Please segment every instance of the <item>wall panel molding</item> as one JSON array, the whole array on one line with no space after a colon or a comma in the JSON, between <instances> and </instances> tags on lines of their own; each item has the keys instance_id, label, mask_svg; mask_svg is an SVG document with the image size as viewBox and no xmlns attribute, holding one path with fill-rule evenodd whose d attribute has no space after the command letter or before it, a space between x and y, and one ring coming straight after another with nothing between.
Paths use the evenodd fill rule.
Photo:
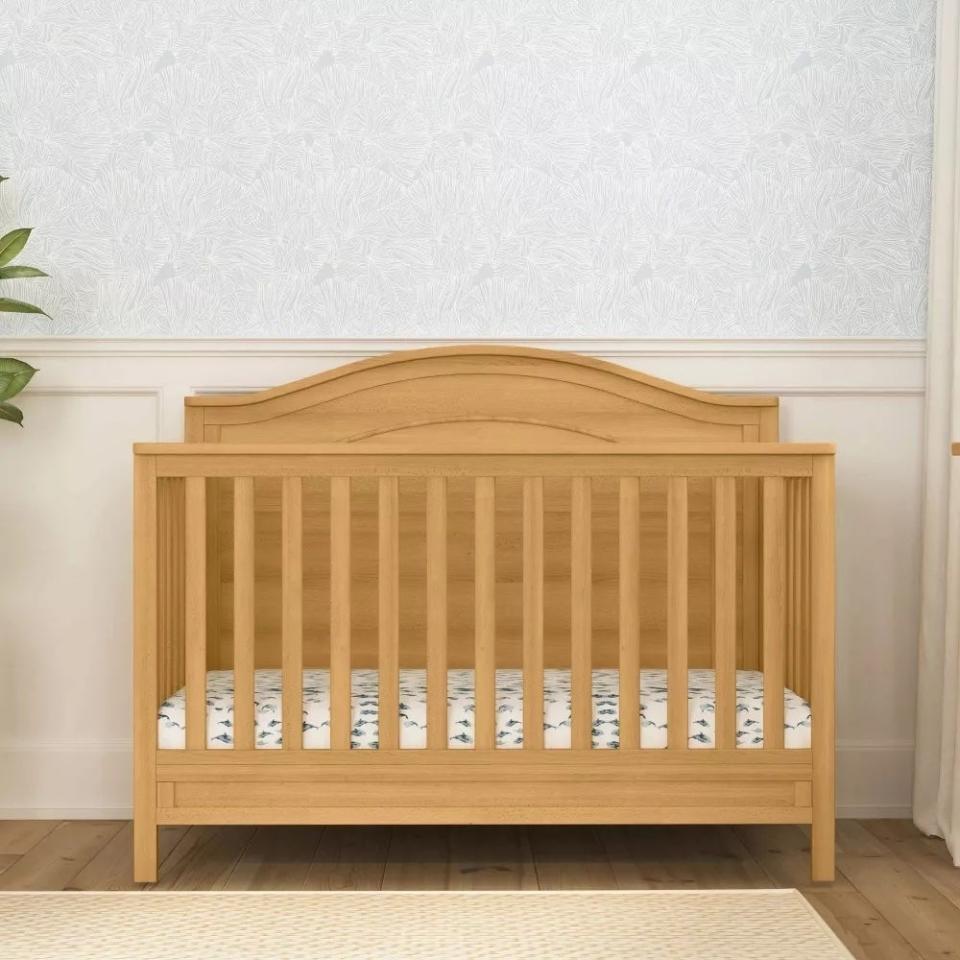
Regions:
<instances>
[{"instance_id":1,"label":"wall panel molding","mask_svg":"<svg viewBox=\"0 0 960 960\"><path fill-rule=\"evenodd\" d=\"M7 645L12 666L35 678L32 697L63 703L75 694L68 670L57 671L55 651L62 650L101 671L84 682L97 684L96 726L79 730L71 712L0 706L0 816L125 816L130 804L129 709L129 443L135 440L176 440L182 437L183 397L192 392L234 392L271 386L391 350L454 343L448 340L130 340L8 337L0 340L0 353L32 361L40 370L23 398L26 429L12 432L6 449L23 444L32 473L0 476L0 523L6 510L58 519L23 531L15 584L0 588L14 643ZM839 809L842 816L905 816L910 804L919 569L920 464L925 353L919 340L553 340L495 341L580 351L688 385L720 391L780 394L784 439L836 441L838 445L839 549ZM63 501L63 484L30 480L53 471L73 473L85 510L73 520ZM53 582L67 612L23 598L33 586ZM106 535L77 567L78 543L89 534L91 516ZM51 632L70 621L69 641ZM72 606L83 607L83 616L72 616Z\"/></svg>"},{"instance_id":2,"label":"wall panel molding","mask_svg":"<svg viewBox=\"0 0 960 960\"><path fill-rule=\"evenodd\" d=\"M213 356L222 357L252 355L265 358L280 356L305 356L370 357L394 350L485 342L508 345L541 347L545 349L572 350L599 357L618 358L656 356L793 357L922 357L925 352L924 339L863 338L763 339L536 338L532 339L428 338L301 339L281 338L102 338L76 337L7 337L0 338L3 351L26 352L39 356L117 356L132 357L183 356L190 357Z\"/></svg>"}]
</instances>

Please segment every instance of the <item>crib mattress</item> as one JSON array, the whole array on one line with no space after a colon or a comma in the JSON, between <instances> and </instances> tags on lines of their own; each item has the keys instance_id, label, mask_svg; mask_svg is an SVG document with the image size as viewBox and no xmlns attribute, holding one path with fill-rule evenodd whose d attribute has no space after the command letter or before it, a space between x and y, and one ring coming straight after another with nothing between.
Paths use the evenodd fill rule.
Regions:
<instances>
[{"instance_id":1,"label":"crib mattress","mask_svg":"<svg viewBox=\"0 0 960 960\"><path fill-rule=\"evenodd\" d=\"M544 671L544 745L552 750L571 747L570 671L550 668ZM330 748L329 671L310 668L303 673L303 744L308 749ZM255 735L257 748L274 749L282 746L281 671L261 668L255 675ZM667 747L667 671L651 669L641 671L640 710L642 748L661 749ZM523 745L522 670L501 668L496 675L497 747L518 748ZM713 670L696 668L688 672L689 740L690 748L709 748L714 745L715 687ZM359 669L352 671L352 748L377 749L378 741L377 670ZM618 671L614 669L593 670L593 747L613 750L619 746ZM210 671L207 676L207 747L230 749L233 744L233 671ZM401 748L426 747L426 675L423 669L400 670ZM756 671L737 671L737 747L758 748L763 745L763 674ZM472 669L449 670L448 685L448 727L450 748L473 747L474 686ZM185 749L185 692L183 688L162 703L158 713L158 744L161 749ZM811 717L809 704L791 689L784 690L784 736L786 748L810 748Z\"/></svg>"}]
</instances>

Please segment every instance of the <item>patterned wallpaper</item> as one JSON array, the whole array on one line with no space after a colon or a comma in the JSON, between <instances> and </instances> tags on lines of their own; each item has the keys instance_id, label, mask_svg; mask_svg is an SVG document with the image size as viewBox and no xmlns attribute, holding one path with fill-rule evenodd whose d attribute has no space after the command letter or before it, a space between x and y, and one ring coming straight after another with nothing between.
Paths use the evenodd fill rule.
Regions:
<instances>
[{"instance_id":1,"label":"patterned wallpaper","mask_svg":"<svg viewBox=\"0 0 960 960\"><path fill-rule=\"evenodd\" d=\"M55 319L4 317L6 332L91 335L572 337L629 336L697 337L919 336L924 324L930 179L934 0L230 0L5 0L0 29L0 171L14 178L1 189L0 224L36 227L23 262L46 267L54 279L11 282L7 293L43 302Z\"/></svg>"}]
</instances>

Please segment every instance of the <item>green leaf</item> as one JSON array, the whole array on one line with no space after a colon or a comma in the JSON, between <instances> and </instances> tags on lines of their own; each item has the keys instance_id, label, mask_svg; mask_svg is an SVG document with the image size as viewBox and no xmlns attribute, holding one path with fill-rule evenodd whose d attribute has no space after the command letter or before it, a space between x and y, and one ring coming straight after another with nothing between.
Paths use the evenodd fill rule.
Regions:
<instances>
[{"instance_id":1,"label":"green leaf","mask_svg":"<svg viewBox=\"0 0 960 960\"><path fill-rule=\"evenodd\" d=\"M11 403L0 402L0 420L4 420L12 422L22 426L23 416L22 411Z\"/></svg>"},{"instance_id":2,"label":"green leaf","mask_svg":"<svg viewBox=\"0 0 960 960\"><path fill-rule=\"evenodd\" d=\"M50 316L40 308L28 303L10 298L6 298L0 297L0 312L40 314L46 316Z\"/></svg>"},{"instance_id":3,"label":"green leaf","mask_svg":"<svg viewBox=\"0 0 960 960\"><path fill-rule=\"evenodd\" d=\"M10 265L11 266L0 267L0 279L10 279L40 277L46 277L49 275L35 267Z\"/></svg>"},{"instance_id":4,"label":"green leaf","mask_svg":"<svg viewBox=\"0 0 960 960\"><path fill-rule=\"evenodd\" d=\"M8 400L19 393L25 388L37 371L30 364L18 359L0 357L0 402Z\"/></svg>"},{"instance_id":5,"label":"green leaf","mask_svg":"<svg viewBox=\"0 0 960 960\"><path fill-rule=\"evenodd\" d=\"M31 233L31 228L18 228L0 237L0 267L8 264L24 247Z\"/></svg>"},{"instance_id":6,"label":"green leaf","mask_svg":"<svg viewBox=\"0 0 960 960\"><path fill-rule=\"evenodd\" d=\"M0 183L1 183L9 179L8 177L0 175Z\"/></svg>"}]
</instances>

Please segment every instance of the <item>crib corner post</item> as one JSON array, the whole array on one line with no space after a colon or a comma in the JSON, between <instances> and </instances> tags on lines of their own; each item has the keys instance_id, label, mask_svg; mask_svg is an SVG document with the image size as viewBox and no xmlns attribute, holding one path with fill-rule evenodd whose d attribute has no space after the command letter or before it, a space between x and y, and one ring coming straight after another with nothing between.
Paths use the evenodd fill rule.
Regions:
<instances>
[{"instance_id":1,"label":"crib corner post","mask_svg":"<svg viewBox=\"0 0 960 960\"><path fill-rule=\"evenodd\" d=\"M157 466L155 457L134 453L134 580L133 612L134 624L134 654L133 783L134 815L133 872L135 882L155 882L157 878L157 710L158 634L158 525Z\"/></svg>"},{"instance_id":2,"label":"crib corner post","mask_svg":"<svg viewBox=\"0 0 960 960\"><path fill-rule=\"evenodd\" d=\"M811 641L812 650L811 697L813 763L811 847L811 874L814 882L832 882L835 875L835 728L835 585L836 569L835 546L835 494L834 457L830 455L814 456L811 496Z\"/></svg>"},{"instance_id":3,"label":"crib corner post","mask_svg":"<svg viewBox=\"0 0 960 960\"><path fill-rule=\"evenodd\" d=\"M133 879L135 883L156 883L158 876L158 827L155 819L149 819L145 816L135 813L133 831Z\"/></svg>"}]
</instances>

